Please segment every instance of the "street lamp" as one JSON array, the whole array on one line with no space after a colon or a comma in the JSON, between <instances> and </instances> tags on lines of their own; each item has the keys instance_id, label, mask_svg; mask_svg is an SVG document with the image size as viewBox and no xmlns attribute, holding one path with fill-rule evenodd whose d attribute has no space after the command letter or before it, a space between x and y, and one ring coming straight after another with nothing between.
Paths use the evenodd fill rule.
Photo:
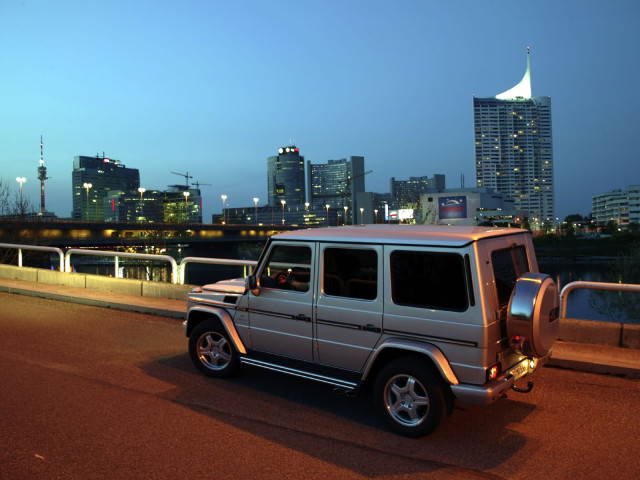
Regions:
<instances>
[{"instance_id":1,"label":"street lamp","mask_svg":"<svg viewBox=\"0 0 640 480\"><path fill-rule=\"evenodd\" d=\"M374 223L378 223L377 222L378 209L374 209Z\"/></svg>"},{"instance_id":2,"label":"street lamp","mask_svg":"<svg viewBox=\"0 0 640 480\"><path fill-rule=\"evenodd\" d=\"M257 207L259 199L258 197L254 197L253 199L254 203L254 213L256 225L258 224L257 209Z\"/></svg>"},{"instance_id":3,"label":"street lamp","mask_svg":"<svg viewBox=\"0 0 640 480\"><path fill-rule=\"evenodd\" d=\"M344 208L343 206L345 214L344 217L344 224L346 225L348 224L347 220L347 216L348 206L344 206Z\"/></svg>"},{"instance_id":4,"label":"street lamp","mask_svg":"<svg viewBox=\"0 0 640 480\"><path fill-rule=\"evenodd\" d=\"M364 208L362 207L360 207L360 223L363 224L364 224L363 216Z\"/></svg>"},{"instance_id":5,"label":"street lamp","mask_svg":"<svg viewBox=\"0 0 640 480\"><path fill-rule=\"evenodd\" d=\"M17 177L16 180L19 183L20 187L20 206L21 212L23 209L23 183L25 183L27 179L24 177Z\"/></svg>"},{"instance_id":6,"label":"street lamp","mask_svg":"<svg viewBox=\"0 0 640 480\"><path fill-rule=\"evenodd\" d=\"M92 187L93 185L90 183L83 183L83 188L87 189L86 190L86 208L85 210L87 215L87 219L89 219L89 191Z\"/></svg>"},{"instance_id":7,"label":"street lamp","mask_svg":"<svg viewBox=\"0 0 640 480\"><path fill-rule=\"evenodd\" d=\"M185 198L185 205L186 221L190 220L189 219L188 210L188 197L190 196L190 192L186 191L184 191L183 194Z\"/></svg>"},{"instance_id":8,"label":"street lamp","mask_svg":"<svg viewBox=\"0 0 640 480\"><path fill-rule=\"evenodd\" d=\"M143 195L146 191L146 188L142 187L140 187L139 186L138 191L140 194L140 218L144 217L143 216Z\"/></svg>"},{"instance_id":9,"label":"street lamp","mask_svg":"<svg viewBox=\"0 0 640 480\"><path fill-rule=\"evenodd\" d=\"M329 226L329 211L330 205L328 204L325 205L327 213L326 218L327 222L327 226Z\"/></svg>"},{"instance_id":10,"label":"street lamp","mask_svg":"<svg viewBox=\"0 0 640 480\"><path fill-rule=\"evenodd\" d=\"M225 211L226 201L228 197L224 194L222 194L221 197L223 203L222 212L222 223L224 226L225 222Z\"/></svg>"},{"instance_id":11,"label":"street lamp","mask_svg":"<svg viewBox=\"0 0 640 480\"><path fill-rule=\"evenodd\" d=\"M284 226L285 222L285 208L286 200L282 199L284 200L281 200L282 208L282 223Z\"/></svg>"}]
</instances>

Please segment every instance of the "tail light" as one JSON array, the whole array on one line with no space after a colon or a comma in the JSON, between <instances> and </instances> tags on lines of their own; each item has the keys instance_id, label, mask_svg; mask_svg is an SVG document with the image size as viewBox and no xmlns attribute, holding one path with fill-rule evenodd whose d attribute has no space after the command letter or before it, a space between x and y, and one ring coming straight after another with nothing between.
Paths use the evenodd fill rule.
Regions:
<instances>
[{"instance_id":1,"label":"tail light","mask_svg":"<svg viewBox=\"0 0 640 480\"><path fill-rule=\"evenodd\" d=\"M486 377L487 381L491 381L497 379L501 371L501 365L502 364L498 363L486 369Z\"/></svg>"}]
</instances>

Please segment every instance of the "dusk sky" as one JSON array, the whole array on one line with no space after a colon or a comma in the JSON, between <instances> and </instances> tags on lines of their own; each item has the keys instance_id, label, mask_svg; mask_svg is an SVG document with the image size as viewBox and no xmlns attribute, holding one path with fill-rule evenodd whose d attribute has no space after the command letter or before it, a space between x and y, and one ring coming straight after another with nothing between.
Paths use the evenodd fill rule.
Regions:
<instances>
[{"instance_id":1,"label":"dusk sky","mask_svg":"<svg viewBox=\"0 0 640 480\"><path fill-rule=\"evenodd\" d=\"M171 172L187 172L202 185L205 223L222 208L221 194L227 194L229 207L253 206L253 196L267 203L266 159L292 141L313 164L358 155L365 156L366 191L389 192L389 180L445 173L447 189L460 187L463 174L466 187L475 187L473 97L491 97L519 83L526 69L526 46L531 46L532 96L551 96L552 112L556 217L591 213L591 195L640 183L640 158L635 141L639 138L640 2L636 0L469 1L285 0L186 1L140 0L85 1L0 0L0 179L18 192L17 176L25 176L24 192L39 209L38 165L41 133L44 139L47 210L66 218L72 210L71 174L74 156L104 154L140 171L142 187L159 190L185 181Z\"/></svg>"}]
</instances>

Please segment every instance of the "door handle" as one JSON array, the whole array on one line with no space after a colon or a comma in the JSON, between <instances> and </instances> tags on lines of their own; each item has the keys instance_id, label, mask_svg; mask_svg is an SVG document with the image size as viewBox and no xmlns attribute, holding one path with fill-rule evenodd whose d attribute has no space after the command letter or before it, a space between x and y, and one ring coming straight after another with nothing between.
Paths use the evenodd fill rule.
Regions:
<instances>
[{"instance_id":1,"label":"door handle","mask_svg":"<svg viewBox=\"0 0 640 480\"><path fill-rule=\"evenodd\" d=\"M309 322L311 321L310 317L307 316L303 314L298 314L293 317L295 320Z\"/></svg>"},{"instance_id":2,"label":"door handle","mask_svg":"<svg viewBox=\"0 0 640 480\"><path fill-rule=\"evenodd\" d=\"M372 324L368 324L362 327L363 332L364 331L368 331L371 332L380 333L381 332L381 328L377 327Z\"/></svg>"}]
</instances>

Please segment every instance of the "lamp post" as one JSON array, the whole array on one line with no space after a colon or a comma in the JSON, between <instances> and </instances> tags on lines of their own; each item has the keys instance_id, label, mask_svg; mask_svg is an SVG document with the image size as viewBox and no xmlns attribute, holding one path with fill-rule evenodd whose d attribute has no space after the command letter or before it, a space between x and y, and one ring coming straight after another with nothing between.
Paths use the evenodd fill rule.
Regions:
<instances>
[{"instance_id":1,"label":"lamp post","mask_svg":"<svg viewBox=\"0 0 640 480\"><path fill-rule=\"evenodd\" d=\"M360 223L363 224L364 224L363 214L364 210L364 208L362 207L359 208L360 212Z\"/></svg>"},{"instance_id":2,"label":"lamp post","mask_svg":"<svg viewBox=\"0 0 640 480\"><path fill-rule=\"evenodd\" d=\"M282 208L282 225L285 225L285 208L286 200L282 199L284 200L281 200Z\"/></svg>"},{"instance_id":3,"label":"lamp post","mask_svg":"<svg viewBox=\"0 0 640 480\"><path fill-rule=\"evenodd\" d=\"M258 224L257 207L259 199L258 197L254 197L253 199L254 203L254 210L255 222L257 226Z\"/></svg>"},{"instance_id":4,"label":"lamp post","mask_svg":"<svg viewBox=\"0 0 640 480\"><path fill-rule=\"evenodd\" d=\"M142 219L144 217L143 212L143 195L146 191L146 188L142 187L140 187L139 186L138 191L140 194L140 213L139 217Z\"/></svg>"},{"instance_id":5,"label":"lamp post","mask_svg":"<svg viewBox=\"0 0 640 480\"><path fill-rule=\"evenodd\" d=\"M17 177L16 180L19 183L20 187L19 186L20 192L20 208L22 214L24 209L23 202L23 184L28 180L24 177Z\"/></svg>"},{"instance_id":6,"label":"lamp post","mask_svg":"<svg viewBox=\"0 0 640 480\"><path fill-rule=\"evenodd\" d=\"M326 218L327 226L329 226L329 211L330 205L328 204L325 205L327 213Z\"/></svg>"},{"instance_id":7,"label":"lamp post","mask_svg":"<svg viewBox=\"0 0 640 480\"><path fill-rule=\"evenodd\" d=\"M185 198L185 206L186 222L190 221L189 220L188 203L188 197L190 196L190 192L186 191L184 191L183 194Z\"/></svg>"},{"instance_id":8,"label":"lamp post","mask_svg":"<svg viewBox=\"0 0 640 480\"><path fill-rule=\"evenodd\" d=\"M85 208L87 220L89 219L89 191L92 187L93 185L90 183L83 183L83 188L87 189L86 190L86 210Z\"/></svg>"},{"instance_id":9,"label":"lamp post","mask_svg":"<svg viewBox=\"0 0 640 480\"><path fill-rule=\"evenodd\" d=\"M376 223L377 225L377 221L378 209L374 209L374 223Z\"/></svg>"},{"instance_id":10,"label":"lamp post","mask_svg":"<svg viewBox=\"0 0 640 480\"><path fill-rule=\"evenodd\" d=\"M222 210L222 224L225 225L225 210L226 202L227 198L228 198L226 194L222 194L221 197L223 203Z\"/></svg>"},{"instance_id":11,"label":"lamp post","mask_svg":"<svg viewBox=\"0 0 640 480\"><path fill-rule=\"evenodd\" d=\"M344 208L343 206L345 214L344 217L344 224L346 225L348 224L347 220L347 216L348 206L344 206Z\"/></svg>"}]
</instances>

